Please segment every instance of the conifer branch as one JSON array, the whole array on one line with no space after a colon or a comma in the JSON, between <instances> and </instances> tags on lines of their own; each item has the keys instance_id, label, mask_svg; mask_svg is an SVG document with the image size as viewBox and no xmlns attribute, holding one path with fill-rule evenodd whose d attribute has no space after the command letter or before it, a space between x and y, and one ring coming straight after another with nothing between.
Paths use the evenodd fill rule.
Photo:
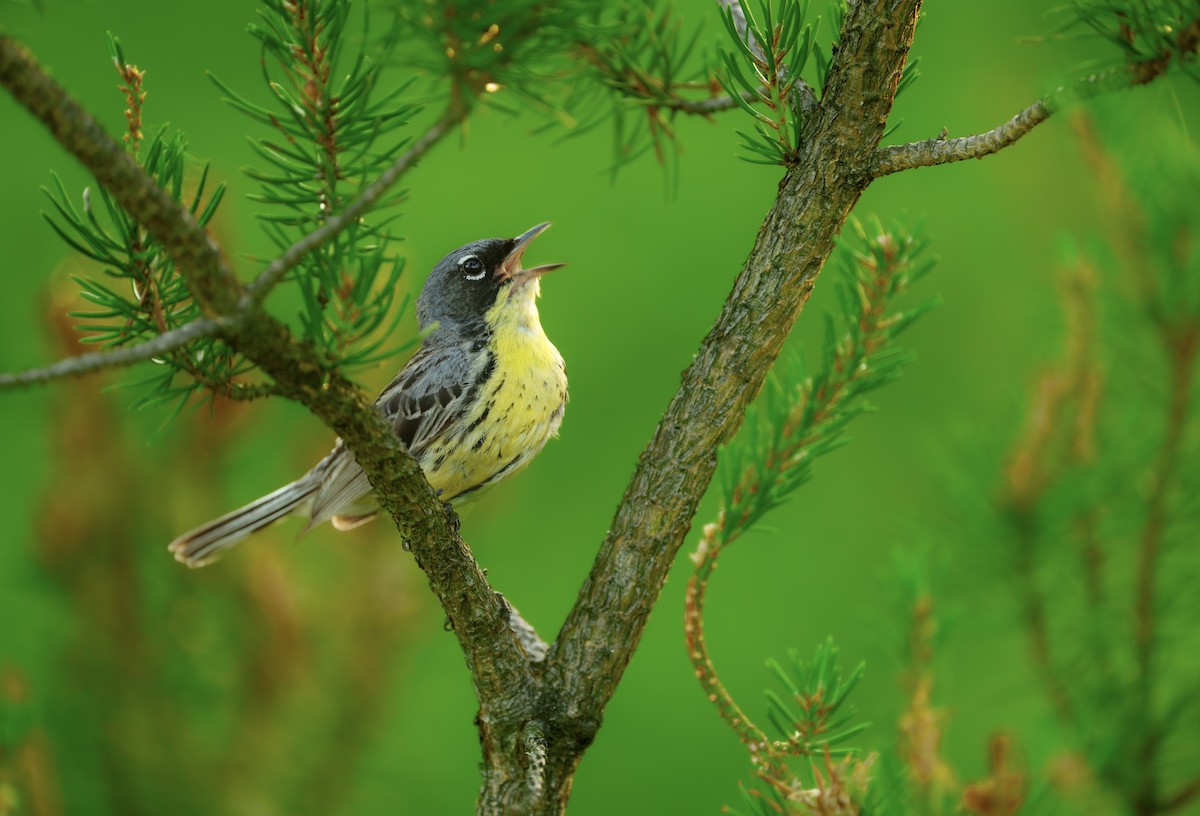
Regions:
<instances>
[{"instance_id":1,"label":"conifer branch","mask_svg":"<svg viewBox=\"0 0 1200 816\"><path fill-rule=\"evenodd\" d=\"M0 82L18 102L45 125L58 142L81 162L114 197L125 210L157 237L183 273L189 277L193 293L211 315L228 316L236 313L242 289L215 243L197 224L195 217L148 177L129 154L56 82L47 75L28 51L10 36L0 34Z\"/></svg>"},{"instance_id":2,"label":"conifer branch","mask_svg":"<svg viewBox=\"0 0 1200 816\"><path fill-rule=\"evenodd\" d=\"M811 377L803 375L797 362L786 386L771 382L758 417L751 418L741 436L722 452L724 496L716 521L704 527L699 545L691 557L695 569L685 593L685 639L694 671L710 702L746 747L760 780L781 790L790 787L794 776L787 768L784 758L826 750L860 732L861 726L847 729L808 719L830 716L837 706L831 685L828 698L791 689L805 715L790 715L786 703L771 695L771 719L784 738L773 742L748 718L720 680L705 642L703 612L706 593L719 553L810 477L814 459L841 446L845 424L867 408L862 396L872 388L894 379L906 357L889 346L896 335L933 304L928 303L903 313L890 311L893 300L930 269L931 263L919 261L925 244L904 234L885 231L880 225L873 225L870 237L858 223L854 224L863 248L851 250L848 243L839 288L844 335L835 338L832 319L820 369ZM852 688L856 675L846 682Z\"/></svg>"},{"instance_id":3,"label":"conifer branch","mask_svg":"<svg viewBox=\"0 0 1200 816\"><path fill-rule=\"evenodd\" d=\"M31 54L11 37L0 35L0 84L49 129L58 141L90 170L123 208L159 241L185 277L192 292L216 320L230 319L225 339L278 383L280 394L303 404L342 438L368 476L382 509L390 514L443 605L471 669L481 703L504 700L533 682L528 660L508 622L507 611L458 533L458 520L452 509L437 498L407 450L361 390L336 370L325 369L294 342L286 327L264 312L237 281L216 244L195 221L190 212L154 182L72 97L40 67Z\"/></svg>"},{"instance_id":4,"label":"conifer branch","mask_svg":"<svg viewBox=\"0 0 1200 816\"><path fill-rule=\"evenodd\" d=\"M750 754L752 763L757 767L773 762L770 751L770 741L764 732L748 718L720 680L708 650L703 627L704 606L709 579L715 567L720 548L716 541L720 521L705 526L697 552L691 556L696 570L689 580L685 595L684 631L688 655L696 675L709 701L716 707L720 717L731 727Z\"/></svg>"},{"instance_id":5,"label":"conifer branch","mask_svg":"<svg viewBox=\"0 0 1200 816\"><path fill-rule=\"evenodd\" d=\"M850 6L817 114L809 124L797 168L784 176L780 190L720 316L703 342L640 461L591 571L547 658L544 677L577 707L567 736L591 741L605 707L633 653L700 500L716 469L716 451L734 435L751 400L757 395L832 248L834 237L870 179L849 172L872 153L882 134L916 24L920 0L868 0ZM821 184L806 183L815 173L834 174ZM864 76L870 77L871 89L863 91Z\"/></svg>"},{"instance_id":6,"label":"conifer branch","mask_svg":"<svg viewBox=\"0 0 1200 816\"><path fill-rule=\"evenodd\" d=\"M447 134L464 119L468 111L464 104L452 104L436 123L357 197L340 212L290 246L267 267L246 289L251 303L261 302L273 287L307 255L356 222L371 209L395 183Z\"/></svg>"},{"instance_id":7,"label":"conifer branch","mask_svg":"<svg viewBox=\"0 0 1200 816\"><path fill-rule=\"evenodd\" d=\"M919 167L931 166L987 156L1015 143L1038 125L1050 117L1052 111L1043 100L1038 100L1005 123L984 133L951 139L937 138L879 149L873 158L872 175L877 178L894 173Z\"/></svg>"},{"instance_id":8,"label":"conifer branch","mask_svg":"<svg viewBox=\"0 0 1200 816\"><path fill-rule=\"evenodd\" d=\"M109 368L122 367L158 357L181 348L198 339L220 334L224 327L232 325L232 321L224 318L216 319L202 318L139 344L80 354L60 360L48 366L11 374L0 374L0 389L46 383L57 379L80 376Z\"/></svg>"},{"instance_id":9,"label":"conifer branch","mask_svg":"<svg viewBox=\"0 0 1200 816\"><path fill-rule=\"evenodd\" d=\"M708 115L741 107L739 101L728 94L700 99L690 99L679 97L657 100L653 103L657 106L691 114ZM755 100L755 95L744 91L741 95L743 101L748 103Z\"/></svg>"}]
</instances>

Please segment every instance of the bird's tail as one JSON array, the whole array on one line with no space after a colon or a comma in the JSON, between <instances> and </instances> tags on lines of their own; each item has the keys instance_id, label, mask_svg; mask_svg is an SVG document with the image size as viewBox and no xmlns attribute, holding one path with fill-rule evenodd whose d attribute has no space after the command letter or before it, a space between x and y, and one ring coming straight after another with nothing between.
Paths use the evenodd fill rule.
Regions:
<instances>
[{"instance_id":1,"label":"bird's tail","mask_svg":"<svg viewBox=\"0 0 1200 816\"><path fill-rule=\"evenodd\" d=\"M221 552L233 546L250 535L303 508L320 487L320 479L309 473L304 477L273 492L241 508L185 533L170 543L169 548L177 560L193 568L203 566L215 560Z\"/></svg>"}]
</instances>

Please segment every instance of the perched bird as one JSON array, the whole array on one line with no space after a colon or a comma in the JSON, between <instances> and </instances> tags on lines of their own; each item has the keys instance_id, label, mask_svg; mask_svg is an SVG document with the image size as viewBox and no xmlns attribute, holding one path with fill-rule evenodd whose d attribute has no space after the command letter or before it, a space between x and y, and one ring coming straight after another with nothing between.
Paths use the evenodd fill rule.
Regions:
<instances>
[{"instance_id":1,"label":"perched bird","mask_svg":"<svg viewBox=\"0 0 1200 816\"><path fill-rule=\"evenodd\" d=\"M526 269L520 263L531 241L551 225L545 222L512 239L486 239L467 244L444 257L431 272L416 303L419 326L426 334L421 347L375 401L443 501L458 502L524 467L559 430L567 399L565 361L543 331L536 306L541 276L564 264L546 264ZM339 439L332 452L303 477L254 502L180 536L168 546L177 559L191 567L202 566L244 538L286 516L303 515L309 519L308 529L329 519L338 530L347 530L372 519L378 511L365 473Z\"/></svg>"}]
</instances>

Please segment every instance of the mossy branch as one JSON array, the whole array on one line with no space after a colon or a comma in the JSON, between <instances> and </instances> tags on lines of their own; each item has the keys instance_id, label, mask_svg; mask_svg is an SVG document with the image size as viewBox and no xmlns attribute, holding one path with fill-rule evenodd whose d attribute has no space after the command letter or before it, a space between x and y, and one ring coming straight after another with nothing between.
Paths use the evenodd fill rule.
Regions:
<instances>
[{"instance_id":1,"label":"mossy branch","mask_svg":"<svg viewBox=\"0 0 1200 816\"><path fill-rule=\"evenodd\" d=\"M776 202L762 224L754 246L714 327L702 342L695 359L645 451L578 600L551 649L546 668L547 678L579 706L579 719L594 729L639 641L649 615L716 466L716 451L734 435L751 400L756 396L810 292L849 211L867 184L867 177L853 172L878 144L904 66L920 3L912 0L897 4L881 0L856 4L848 14L823 98L793 170L784 176ZM809 183L818 174L823 183Z\"/></svg>"},{"instance_id":2,"label":"mossy branch","mask_svg":"<svg viewBox=\"0 0 1200 816\"><path fill-rule=\"evenodd\" d=\"M287 328L263 311L246 288L237 281L218 247L185 209L143 172L134 161L63 88L47 75L30 53L11 37L0 35L0 84L51 131L63 146L89 169L122 207L160 242L212 319L230 321L221 334L229 344L255 363L278 384L280 394L303 404L341 436L367 474L382 508L391 515L444 606L466 655L481 698L496 699L528 683L528 665L522 647L509 626L507 608L493 590L458 532L457 516L431 490L416 463L363 392L338 372L326 370L293 340Z\"/></svg>"}]
</instances>

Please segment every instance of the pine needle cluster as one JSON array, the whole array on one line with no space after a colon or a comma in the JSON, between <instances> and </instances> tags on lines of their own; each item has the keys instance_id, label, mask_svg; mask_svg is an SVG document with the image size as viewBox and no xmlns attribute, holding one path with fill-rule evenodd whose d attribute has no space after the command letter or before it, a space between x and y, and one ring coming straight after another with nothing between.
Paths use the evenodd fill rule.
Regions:
<instances>
[{"instance_id":1,"label":"pine needle cluster","mask_svg":"<svg viewBox=\"0 0 1200 816\"><path fill-rule=\"evenodd\" d=\"M862 813L877 758L874 754L865 756L844 744L870 727L869 723L854 723L858 711L848 698L866 669L861 662L847 675L843 675L838 658L838 648L829 640L817 647L811 660L803 660L797 651L790 652L787 669L772 659L767 665L785 691L786 698L768 689L768 717L780 736L756 756L756 784L741 789L745 807L756 816L775 816L782 813L809 814L816 816ZM795 771L786 760L801 757L808 760L805 767Z\"/></svg>"},{"instance_id":2,"label":"pine needle cluster","mask_svg":"<svg viewBox=\"0 0 1200 816\"><path fill-rule=\"evenodd\" d=\"M100 265L100 276L74 275L83 299L95 305L92 309L71 314L82 321L78 330L88 333L81 341L109 348L139 343L186 325L202 317L201 311L161 244L123 210L103 187L85 189L79 206L58 176L52 173L50 188L43 188L55 212L44 217L57 235L77 252ZM184 136L160 126L147 137L143 130L145 72L128 62L118 38L109 36L110 57L121 80L128 128L124 138L125 147L139 166L178 201L183 202L202 227L210 225L224 194L224 184L209 189L207 165L203 166L197 179L189 180L190 161ZM246 398L263 392L239 380L251 367L216 338L205 338L159 359L153 373L132 384L144 391L135 402L140 407L168 404L175 414L195 395L214 394Z\"/></svg>"},{"instance_id":3,"label":"pine needle cluster","mask_svg":"<svg viewBox=\"0 0 1200 816\"><path fill-rule=\"evenodd\" d=\"M348 202L390 165L410 141L402 128L419 107L406 101L409 81L388 86L382 79L382 71L397 42L395 26L383 38L371 39L369 13L335 0L267 0L250 32L263 46L263 79L269 94L269 105L260 105L213 77L229 103L268 131L250 143L264 166L245 170L262 188L252 199L272 208L258 215L264 232L281 252L342 211ZM299 318L303 338L324 353L328 367L364 365L396 351L384 343L404 311L394 302L403 264L392 252L391 216L369 222L363 218L305 257L292 274L303 303ZM379 209L398 204L404 194L397 193L376 204ZM351 25L361 26L360 42L351 46Z\"/></svg>"},{"instance_id":4,"label":"pine needle cluster","mask_svg":"<svg viewBox=\"0 0 1200 816\"><path fill-rule=\"evenodd\" d=\"M840 309L838 316L826 315L824 345L816 368L811 372L800 354L783 361L783 369L770 378L737 439L722 452L719 481L723 499L719 519L710 539L712 546L725 547L811 478L816 460L847 443L846 427L858 416L873 409L866 395L898 378L913 355L895 343L898 336L938 302L934 298L901 310L893 305L933 268L934 260L927 254L928 242L897 226L887 230L877 220L869 229L860 222L850 224L855 237L843 241L832 271Z\"/></svg>"}]
</instances>

